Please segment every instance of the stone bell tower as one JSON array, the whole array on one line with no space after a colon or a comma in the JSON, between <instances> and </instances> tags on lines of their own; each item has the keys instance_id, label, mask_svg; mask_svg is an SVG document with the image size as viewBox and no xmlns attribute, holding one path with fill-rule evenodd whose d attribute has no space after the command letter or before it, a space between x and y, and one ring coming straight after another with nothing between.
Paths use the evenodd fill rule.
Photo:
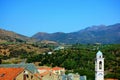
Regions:
<instances>
[{"instance_id":1,"label":"stone bell tower","mask_svg":"<svg viewBox=\"0 0 120 80\"><path fill-rule=\"evenodd\" d=\"M96 55L95 64L95 80L104 80L104 60L103 55L101 51L98 51Z\"/></svg>"}]
</instances>

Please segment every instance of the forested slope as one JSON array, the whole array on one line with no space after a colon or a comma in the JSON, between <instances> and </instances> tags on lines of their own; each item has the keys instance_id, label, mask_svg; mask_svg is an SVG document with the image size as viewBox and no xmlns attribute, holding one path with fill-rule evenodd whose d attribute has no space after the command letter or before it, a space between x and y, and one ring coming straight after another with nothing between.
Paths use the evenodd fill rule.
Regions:
<instances>
[{"instance_id":1,"label":"forested slope","mask_svg":"<svg viewBox=\"0 0 120 80\"><path fill-rule=\"evenodd\" d=\"M88 79L89 80L93 80L94 78L95 72L94 70L95 66L94 61L95 63L96 52L97 54L98 48L102 51L105 59L105 78L119 78L120 80L120 46L119 44L113 45L115 44L111 45L87 45L75 44L70 47L63 50L61 50L53 51L53 55L52 53L51 55L46 53L47 54L43 54L35 55L33 56L28 58L27 61L28 62L40 62L39 66L40 65L41 66L45 65L50 66L58 66L65 67L66 71L67 69L66 73L72 72L75 73L79 73L81 75L87 75Z\"/></svg>"}]
</instances>

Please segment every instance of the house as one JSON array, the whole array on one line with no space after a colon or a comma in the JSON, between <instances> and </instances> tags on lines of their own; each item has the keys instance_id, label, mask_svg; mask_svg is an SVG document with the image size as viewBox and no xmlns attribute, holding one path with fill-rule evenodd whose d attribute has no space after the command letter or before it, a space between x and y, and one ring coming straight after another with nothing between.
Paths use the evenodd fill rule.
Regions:
<instances>
[{"instance_id":1,"label":"house","mask_svg":"<svg viewBox=\"0 0 120 80\"><path fill-rule=\"evenodd\" d=\"M84 74L84 76L80 76L80 80L87 80L87 78Z\"/></svg>"},{"instance_id":2,"label":"house","mask_svg":"<svg viewBox=\"0 0 120 80\"><path fill-rule=\"evenodd\" d=\"M38 76L34 75L38 73L37 68L33 65L35 64L30 63L28 64L22 63L20 64L2 64L1 63L0 68L23 68L24 69L22 77L23 76L24 76L23 79L20 79L21 80L40 80L40 76ZM11 70L11 72L12 72L12 71ZM0 80L1 80L1 79L0 78ZM9 80L9 79L8 78L8 80ZM19 80L19 79L18 79L18 80Z\"/></svg>"},{"instance_id":3,"label":"house","mask_svg":"<svg viewBox=\"0 0 120 80\"><path fill-rule=\"evenodd\" d=\"M22 68L0 68L0 80L24 80L24 75L23 77L24 73L24 69Z\"/></svg>"},{"instance_id":4,"label":"house","mask_svg":"<svg viewBox=\"0 0 120 80\"><path fill-rule=\"evenodd\" d=\"M38 71L40 74L47 71L50 72L51 72L57 75L61 75L65 74L65 69L60 67L52 67L54 68L46 67L40 67L39 66Z\"/></svg>"},{"instance_id":5,"label":"house","mask_svg":"<svg viewBox=\"0 0 120 80\"><path fill-rule=\"evenodd\" d=\"M57 67L53 67L52 70L53 73L58 75L62 75L65 74L65 68Z\"/></svg>"},{"instance_id":6,"label":"house","mask_svg":"<svg viewBox=\"0 0 120 80\"><path fill-rule=\"evenodd\" d=\"M62 75L62 80L81 80L80 77L80 75L76 73L77 74L69 73L68 75L64 75L66 74Z\"/></svg>"},{"instance_id":7,"label":"house","mask_svg":"<svg viewBox=\"0 0 120 80\"><path fill-rule=\"evenodd\" d=\"M38 69L39 75L41 78L41 80L60 80L58 75L53 73L52 70L52 68L48 67L39 67ZM37 73L37 75L38 75L38 74Z\"/></svg>"},{"instance_id":8,"label":"house","mask_svg":"<svg viewBox=\"0 0 120 80\"><path fill-rule=\"evenodd\" d=\"M51 71L51 68L47 67L40 67L39 66L38 71L40 74L46 72L47 71Z\"/></svg>"},{"instance_id":9,"label":"house","mask_svg":"<svg viewBox=\"0 0 120 80\"><path fill-rule=\"evenodd\" d=\"M71 80L80 80L80 75L76 73L77 74L69 73L68 75L68 79Z\"/></svg>"},{"instance_id":10,"label":"house","mask_svg":"<svg viewBox=\"0 0 120 80\"><path fill-rule=\"evenodd\" d=\"M8 67L15 68L19 68L17 67L21 68L24 68L34 74L34 73L38 73L38 71L36 67L35 67L33 63L22 63L18 64L1 64L0 67L6 67L10 68Z\"/></svg>"},{"instance_id":11,"label":"house","mask_svg":"<svg viewBox=\"0 0 120 80\"><path fill-rule=\"evenodd\" d=\"M62 74L62 80L68 80L68 76L64 74L63 76Z\"/></svg>"},{"instance_id":12,"label":"house","mask_svg":"<svg viewBox=\"0 0 120 80\"><path fill-rule=\"evenodd\" d=\"M32 72L28 70L24 70L24 76L23 74L24 78L23 80L40 80L41 78L41 77L36 75L36 73L33 74Z\"/></svg>"},{"instance_id":13,"label":"house","mask_svg":"<svg viewBox=\"0 0 120 80\"><path fill-rule=\"evenodd\" d=\"M44 72L40 74L41 80L58 80L57 77L58 79L57 75L56 75L53 73L49 71L45 71L47 72Z\"/></svg>"}]
</instances>

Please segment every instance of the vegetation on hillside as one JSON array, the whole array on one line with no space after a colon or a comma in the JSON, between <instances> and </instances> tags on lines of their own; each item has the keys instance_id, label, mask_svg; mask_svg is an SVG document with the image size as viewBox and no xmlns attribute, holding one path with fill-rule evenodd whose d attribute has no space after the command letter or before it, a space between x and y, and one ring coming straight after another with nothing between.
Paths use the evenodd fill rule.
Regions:
<instances>
[{"instance_id":1,"label":"vegetation on hillside","mask_svg":"<svg viewBox=\"0 0 120 80\"><path fill-rule=\"evenodd\" d=\"M95 64L95 59L97 51L98 51L98 46L99 48L103 53L105 60L105 78L116 78L120 79L120 45L113 45L115 44L111 45L103 45L99 46L95 45L88 45L74 44L76 45L72 45L72 47L64 49L65 50L59 50L55 51L51 54L41 54L35 55L31 57L28 57L27 62L40 62L39 66L40 65L41 66L45 65L50 66L58 66L65 67L66 71L67 69L66 73L72 72L75 73L79 73L81 75L87 75L88 79L89 80L94 80L95 71L94 69L95 65L94 62Z\"/></svg>"},{"instance_id":2,"label":"vegetation on hillside","mask_svg":"<svg viewBox=\"0 0 120 80\"><path fill-rule=\"evenodd\" d=\"M16 43L18 42L14 43L15 42L11 43L13 42L7 42L5 43L1 43L0 46L0 59L2 59L2 62L0 63L19 63L21 61L26 60L26 58L30 57L36 54L41 54L46 52L50 50L47 46L48 45L43 44L45 45L39 44L36 45L36 43L31 44L25 43L18 43L20 42Z\"/></svg>"},{"instance_id":3,"label":"vegetation on hillside","mask_svg":"<svg viewBox=\"0 0 120 80\"><path fill-rule=\"evenodd\" d=\"M78 73L81 75L87 75L88 80L93 80L95 75L95 69L94 71L95 63L94 65L95 61L96 53L100 50L102 51L105 59L105 78L116 78L120 79L120 44L114 44L100 45L93 44L95 45L89 44L85 45L81 44L75 44L67 46L67 48L60 50L54 50L55 46L56 45L41 43L34 43L30 44L26 43L12 43L8 42L0 44L0 63L8 63L6 61L10 61L10 58L12 62L8 62L11 63L17 63L22 61L23 60L27 60L28 63L33 63L38 62L40 67L46 65L51 67L58 66L63 67L66 69L66 73L71 73L69 72ZM53 54L48 54L49 51L53 52L51 53ZM5 62L2 61L6 60ZM17 59L14 59L15 58Z\"/></svg>"}]
</instances>

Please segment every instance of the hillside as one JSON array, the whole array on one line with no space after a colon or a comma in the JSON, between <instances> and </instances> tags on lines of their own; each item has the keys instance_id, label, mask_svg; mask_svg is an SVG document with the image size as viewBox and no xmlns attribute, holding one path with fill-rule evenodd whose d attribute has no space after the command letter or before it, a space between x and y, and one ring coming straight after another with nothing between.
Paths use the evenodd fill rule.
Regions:
<instances>
[{"instance_id":1,"label":"hillside","mask_svg":"<svg viewBox=\"0 0 120 80\"><path fill-rule=\"evenodd\" d=\"M37 46L34 44L21 44L23 43L19 44L18 43L16 44L0 44L0 55L14 57L18 57L23 54L27 54L32 53L33 56L34 52L36 54L40 54L45 52L49 50L48 48L40 47L42 46Z\"/></svg>"},{"instance_id":2,"label":"hillside","mask_svg":"<svg viewBox=\"0 0 120 80\"><path fill-rule=\"evenodd\" d=\"M0 42L30 42L34 41L32 42L36 41L36 40L23 35L10 31L4 30L5 29L0 29Z\"/></svg>"},{"instance_id":3,"label":"hillside","mask_svg":"<svg viewBox=\"0 0 120 80\"><path fill-rule=\"evenodd\" d=\"M38 33L42 35L37 35L35 36L40 37L42 36L42 39L39 41L35 42L31 41L31 38L18 34L14 32L9 31L0 29L0 63L6 64L7 63L18 63L24 61L28 62L35 63L40 66L44 66L44 65L52 67L57 66L63 67L66 69L66 73L71 73L69 72L77 73L77 72L81 75L87 75L87 76L89 80L93 80L94 78L94 63L95 55L98 50L98 46L103 53L105 60L105 78L116 78L120 79L120 66L119 68L120 62L120 45L118 44L84 44L78 44L79 43L77 42L84 43L93 43L97 42L104 43L120 43L120 24L117 24L109 26L104 26L104 25L88 27L88 28L78 31L79 32L65 33L59 32L51 34L45 33ZM59 50L54 50L59 44L57 42L62 42L67 43L77 43L77 44L69 45L64 45L67 46L63 49ZM50 40L48 41L49 38L52 38L54 41ZM48 52L53 52L50 54L48 54ZM55 40L58 41L56 42L54 42Z\"/></svg>"},{"instance_id":4,"label":"hillside","mask_svg":"<svg viewBox=\"0 0 120 80\"><path fill-rule=\"evenodd\" d=\"M86 43L84 44L89 43L102 43L109 44L116 43L120 43L120 23L116 24L107 26L103 25L89 27L87 28L76 32L66 33L59 32L50 34L48 33L39 32L36 34L31 37L34 38L41 40L50 40L62 43Z\"/></svg>"},{"instance_id":5,"label":"hillside","mask_svg":"<svg viewBox=\"0 0 120 80\"><path fill-rule=\"evenodd\" d=\"M23 58L35 55L35 54L39 54L44 53L50 51L49 45L50 46L54 46L58 45L58 43L51 41L46 41L48 40L42 41L38 41L37 43L37 40L32 38L30 38L28 37L14 32L1 29L0 30L0 59L7 60L7 62L7 63L10 62L10 64L12 60L8 60L9 59L15 58L19 60L18 61L22 60L20 59ZM3 63L6 63L6 61L3 61ZM17 62L16 60L13 61Z\"/></svg>"},{"instance_id":6,"label":"hillside","mask_svg":"<svg viewBox=\"0 0 120 80\"><path fill-rule=\"evenodd\" d=\"M90 80L94 80L95 74L95 60L96 54L98 51L98 47L99 47L103 54L104 60L105 58L105 68L104 66L105 72L105 78L118 78L120 80L120 45L118 44L111 44L113 45L109 44L105 45L96 44L92 45L88 44L87 45L79 44L75 44L67 48L60 50L53 51L52 54L47 54L47 53L43 55L41 54L40 54L27 58L27 62L39 62L39 65L42 66L44 65L52 67L57 66L64 67L66 69L66 73L71 73L69 72L75 73L79 73L81 75L87 75L87 79Z\"/></svg>"}]
</instances>

